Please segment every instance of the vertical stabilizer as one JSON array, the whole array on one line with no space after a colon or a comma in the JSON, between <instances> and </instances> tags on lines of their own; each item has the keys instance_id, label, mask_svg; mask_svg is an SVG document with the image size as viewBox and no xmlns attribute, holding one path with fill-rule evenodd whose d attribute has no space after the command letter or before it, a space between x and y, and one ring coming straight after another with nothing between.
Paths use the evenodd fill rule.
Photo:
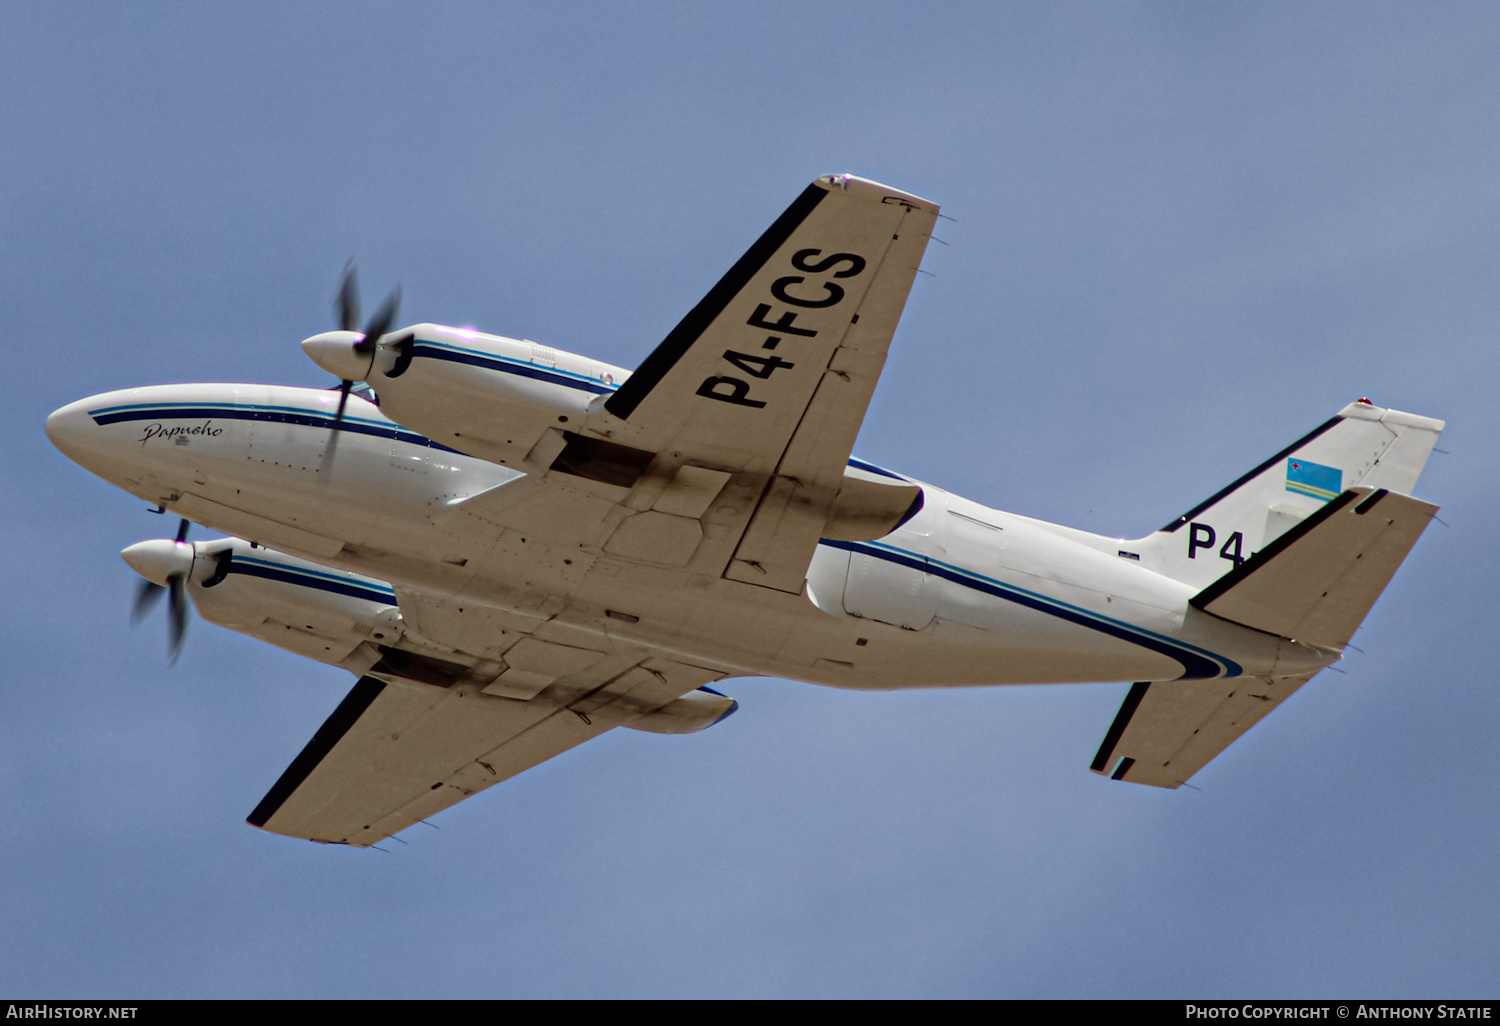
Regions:
<instances>
[{"instance_id":1,"label":"vertical stabilizer","mask_svg":"<svg viewBox=\"0 0 1500 1026\"><path fill-rule=\"evenodd\" d=\"M1131 551L1139 551L1144 566L1201 589L1239 567L1251 556L1352 488L1384 489L1395 494L1410 495L1444 425L1443 421L1375 406L1365 399L1348 405L1334 417L1148 537L1130 544Z\"/></svg>"}]
</instances>

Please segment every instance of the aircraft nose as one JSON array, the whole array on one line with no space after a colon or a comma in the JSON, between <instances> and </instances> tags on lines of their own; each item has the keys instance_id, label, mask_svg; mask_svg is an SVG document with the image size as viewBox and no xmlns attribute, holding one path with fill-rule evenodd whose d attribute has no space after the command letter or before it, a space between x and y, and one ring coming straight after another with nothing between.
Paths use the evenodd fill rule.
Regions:
<instances>
[{"instance_id":1,"label":"aircraft nose","mask_svg":"<svg viewBox=\"0 0 1500 1026\"><path fill-rule=\"evenodd\" d=\"M76 462L89 450L91 442L98 442L99 428L88 414L86 408L92 400L84 399L64 406L55 411L47 418L45 430L48 438L54 446Z\"/></svg>"}]
</instances>

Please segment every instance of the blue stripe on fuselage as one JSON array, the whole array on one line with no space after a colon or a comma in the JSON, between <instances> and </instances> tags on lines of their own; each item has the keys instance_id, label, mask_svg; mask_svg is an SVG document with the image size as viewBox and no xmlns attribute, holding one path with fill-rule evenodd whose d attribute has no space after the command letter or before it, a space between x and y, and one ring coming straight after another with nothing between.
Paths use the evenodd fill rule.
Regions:
<instances>
[{"instance_id":1,"label":"blue stripe on fuselage","mask_svg":"<svg viewBox=\"0 0 1500 1026\"><path fill-rule=\"evenodd\" d=\"M109 407L90 411L90 416L101 426L128 421L194 419L220 419L255 421L331 428L335 418L335 414L301 407L284 407L253 404L209 403L190 405L175 403L154 403ZM459 451L400 427L393 422L368 420L346 416L339 429L348 432L386 438L419 446L457 454Z\"/></svg>"},{"instance_id":2,"label":"blue stripe on fuselage","mask_svg":"<svg viewBox=\"0 0 1500 1026\"><path fill-rule=\"evenodd\" d=\"M1228 658L1018 587L961 567L877 542L849 542L824 539L819 544L873 557L910 569L925 572L968 588L1045 613L1163 654L1181 663L1185 672L1179 679L1206 679L1241 676L1244 668Z\"/></svg>"}]
</instances>

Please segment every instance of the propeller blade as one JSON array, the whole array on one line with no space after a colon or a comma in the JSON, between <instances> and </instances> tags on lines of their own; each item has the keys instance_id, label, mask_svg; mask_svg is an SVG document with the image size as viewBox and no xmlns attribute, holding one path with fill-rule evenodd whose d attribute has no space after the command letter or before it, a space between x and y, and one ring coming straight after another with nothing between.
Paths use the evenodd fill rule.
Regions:
<instances>
[{"instance_id":1,"label":"propeller blade","mask_svg":"<svg viewBox=\"0 0 1500 1026\"><path fill-rule=\"evenodd\" d=\"M336 413L335 421L331 430L336 433L340 430L345 411L348 398L354 382L346 379L341 381L340 398Z\"/></svg>"},{"instance_id":2,"label":"propeller blade","mask_svg":"<svg viewBox=\"0 0 1500 1026\"><path fill-rule=\"evenodd\" d=\"M155 606L166 592L166 588L147 580L141 580L137 588L131 612L131 624L138 624Z\"/></svg>"},{"instance_id":3,"label":"propeller blade","mask_svg":"<svg viewBox=\"0 0 1500 1026\"><path fill-rule=\"evenodd\" d=\"M177 544L184 544L186 540L191 524L184 516L180 521L175 540Z\"/></svg>"},{"instance_id":4,"label":"propeller blade","mask_svg":"<svg viewBox=\"0 0 1500 1026\"><path fill-rule=\"evenodd\" d=\"M169 608L169 649L172 665L176 662L182 649L187 627L187 599L185 591L185 576L179 574L168 578L168 590L170 595Z\"/></svg>"},{"instance_id":5,"label":"propeller blade","mask_svg":"<svg viewBox=\"0 0 1500 1026\"><path fill-rule=\"evenodd\" d=\"M341 277L335 300L335 311L337 322L342 330L351 331L358 331L360 316L360 305L357 273L352 258L346 265Z\"/></svg>"},{"instance_id":6,"label":"propeller blade","mask_svg":"<svg viewBox=\"0 0 1500 1026\"><path fill-rule=\"evenodd\" d=\"M320 468L323 473L322 483L326 485L331 476L333 461L339 435L342 429L342 423L349 394L354 382L350 380L342 380L341 385L339 403L326 448L321 459Z\"/></svg>"},{"instance_id":7,"label":"propeller blade","mask_svg":"<svg viewBox=\"0 0 1500 1026\"><path fill-rule=\"evenodd\" d=\"M394 321L400 304L401 291L398 285L388 296L366 327L364 338L355 345L355 351L363 355L373 353L380 338L388 332Z\"/></svg>"}]
</instances>

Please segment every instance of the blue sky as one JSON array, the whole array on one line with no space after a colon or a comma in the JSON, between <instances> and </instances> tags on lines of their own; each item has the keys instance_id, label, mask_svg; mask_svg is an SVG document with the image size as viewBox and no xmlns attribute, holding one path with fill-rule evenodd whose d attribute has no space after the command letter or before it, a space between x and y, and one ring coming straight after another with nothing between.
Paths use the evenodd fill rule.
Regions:
<instances>
[{"instance_id":1,"label":"blue sky","mask_svg":"<svg viewBox=\"0 0 1500 1026\"><path fill-rule=\"evenodd\" d=\"M0 695L0 777L8 841L0 852L0 995L61 997L274 996L1494 996L1500 962L1495 736L1500 704L1487 656L1497 605L1500 331L1500 12L1488 4L623 4L369 4L12 4L0 8L0 285L8 337L0 459L8 665ZM1112 534L1145 534L1359 397L1450 421L1418 492L1444 508L1356 639L1359 647L1176 793L1112 784L1086 771L1125 685L861 694L762 679L729 683L742 712L706 734L677 738L618 731L452 810L387 854L322 848L261 834L241 821L351 684L348 677L199 622L170 670L160 620L128 628L132 575L117 550L172 527L61 457L41 434L50 409L105 389L169 381L327 382L296 342L331 325L330 299L343 262L357 257L368 299L401 282L405 319L471 324L633 367L810 179L847 170L934 198L950 216L930 250L855 453L998 507Z\"/></svg>"}]
</instances>

